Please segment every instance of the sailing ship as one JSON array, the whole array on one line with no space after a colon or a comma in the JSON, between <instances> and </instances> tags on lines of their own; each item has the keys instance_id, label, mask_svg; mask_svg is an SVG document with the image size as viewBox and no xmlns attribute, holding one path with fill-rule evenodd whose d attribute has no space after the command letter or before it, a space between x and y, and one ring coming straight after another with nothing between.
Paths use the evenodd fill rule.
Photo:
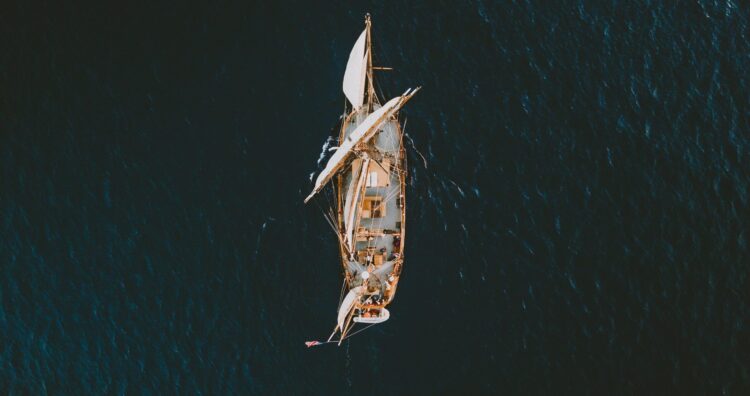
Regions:
<instances>
[{"instance_id":1,"label":"sailing ship","mask_svg":"<svg viewBox=\"0 0 750 396\"><path fill-rule=\"evenodd\" d=\"M338 312L336 325L331 335L325 343L335 342L339 344L349 336L356 333L351 331L357 324L372 325L385 322L391 317L387 307L394 299L403 265L406 217L405 194L407 170L402 127L398 117L399 111L420 88L410 89L382 105L375 91L374 70L391 70L384 67L372 67L371 19L368 13L365 18L365 28L356 41L349 57L343 80L343 91L348 102L338 137L338 146L317 178L313 190L305 199L306 204L331 181L335 199L326 215L338 238L344 282ZM324 342L310 341L307 347Z\"/></svg>"}]
</instances>

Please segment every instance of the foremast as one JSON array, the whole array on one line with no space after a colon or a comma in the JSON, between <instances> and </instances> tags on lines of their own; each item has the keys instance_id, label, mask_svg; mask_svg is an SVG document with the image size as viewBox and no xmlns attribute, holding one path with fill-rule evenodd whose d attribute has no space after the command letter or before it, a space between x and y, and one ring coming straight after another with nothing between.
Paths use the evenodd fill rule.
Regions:
<instances>
[{"instance_id":1,"label":"foremast","mask_svg":"<svg viewBox=\"0 0 750 396\"><path fill-rule=\"evenodd\" d=\"M366 40L367 68L366 72L368 85L367 90L367 104L366 108L368 113L372 112L373 108L373 105L377 100L374 88L374 81L372 59L372 50L371 27L371 18L369 13L365 15L366 35Z\"/></svg>"}]
</instances>

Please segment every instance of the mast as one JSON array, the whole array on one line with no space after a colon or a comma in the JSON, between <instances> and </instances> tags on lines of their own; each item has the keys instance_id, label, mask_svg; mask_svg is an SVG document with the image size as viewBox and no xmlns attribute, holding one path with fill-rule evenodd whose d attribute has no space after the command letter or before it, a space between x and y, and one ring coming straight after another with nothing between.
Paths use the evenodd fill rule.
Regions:
<instances>
[{"instance_id":1,"label":"mast","mask_svg":"<svg viewBox=\"0 0 750 396\"><path fill-rule=\"evenodd\" d=\"M370 15L371 14L367 13L365 18L366 28L366 51L368 59L367 60L367 75L368 79L367 102L367 109L368 113L372 111L373 99L375 95L373 81L372 53L371 46L372 46L371 31L371 20Z\"/></svg>"}]
</instances>

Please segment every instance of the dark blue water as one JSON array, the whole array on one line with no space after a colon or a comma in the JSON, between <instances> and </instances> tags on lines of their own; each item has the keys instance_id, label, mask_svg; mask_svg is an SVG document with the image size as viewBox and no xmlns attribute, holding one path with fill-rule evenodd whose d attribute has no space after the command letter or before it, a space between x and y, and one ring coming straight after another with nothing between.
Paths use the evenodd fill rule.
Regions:
<instances>
[{"instance_id":1,"label":"dark blue water","mask_svg":"<svg viewBox=\"0 0 750 396\"><path fill-rule=\"evenodd\" d=\"M4 394L653 394L747 394L750 390L749 230L750 139L748 7L737 2L575 1L557 2L405 2L382 4L237 4L216 6L19 4L0 13L0 318L0 388ZM345 107L340 87L346 58L369 10L373 15L376 64L396 68L377 77L386 97L420 84L425 87L404 111L414 147L409 153L407 260L390 321L339 347L304 348L303 341L325 337L333 327L341 280L335 239L316 204L303 205L321 148Z\"/></svg>"}]
</instances>

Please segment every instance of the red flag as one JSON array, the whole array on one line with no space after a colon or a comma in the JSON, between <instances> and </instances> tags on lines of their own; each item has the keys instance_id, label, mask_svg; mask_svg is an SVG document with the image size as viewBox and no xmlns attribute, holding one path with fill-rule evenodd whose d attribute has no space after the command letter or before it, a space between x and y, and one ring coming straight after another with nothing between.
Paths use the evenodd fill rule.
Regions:
<instances>
[{"instance_id":1,"label":"red flag","mask_svg":"<svg viewBox=\"0 0 750 396\"><path fill-rule=\"evenodd\" d=\"M308 341L304 344L309 348L313 346L320 345L321 343L317 341Z\"/></svg>"}]
</instances>

